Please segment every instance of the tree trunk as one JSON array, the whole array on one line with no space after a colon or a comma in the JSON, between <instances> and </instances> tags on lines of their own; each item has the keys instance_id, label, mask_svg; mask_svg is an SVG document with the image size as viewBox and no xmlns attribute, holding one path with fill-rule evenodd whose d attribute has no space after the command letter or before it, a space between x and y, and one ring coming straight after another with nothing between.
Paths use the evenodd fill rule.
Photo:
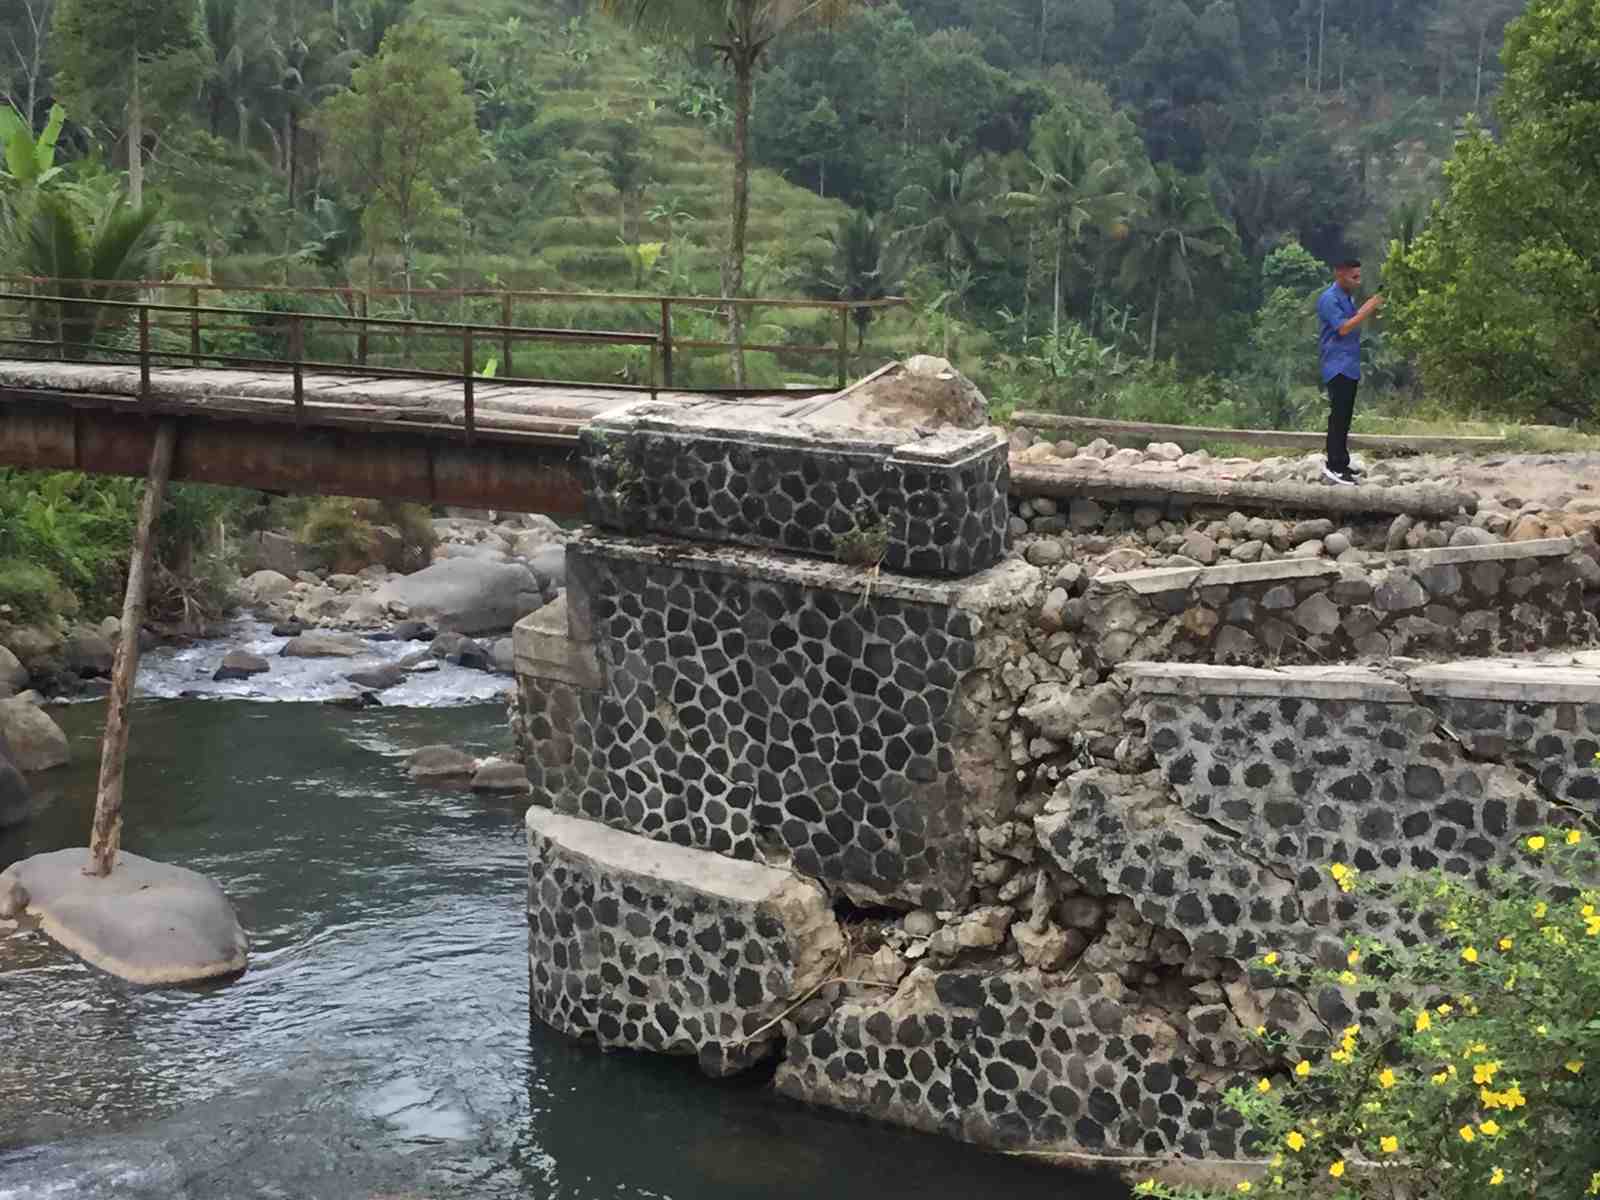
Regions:
<instances>
[{"instance_id":1,"label":"tree trunk","mask_svg":"<svg viewBox=\"0 0 1600 1200\"><path fill-rule=\"evenodd\" d=\"M127 111L128 119L128 151L129 193L132 206L136 209L143 207L143 167L142 156L143 116L139 56L136 48L132 53L132 83Z\"/></svg>"},{"instance_id":2,"label":"tree trunk","mask_svg":"<svg viewBox=\"0 0 1600 1200\"><path fill-rule=\"evenodd\" d=\"M1326 0L1321 0L1319 11L1319 20L1317 46L1316 85L1317 95L1321 95L1324 76L1323 72L1325 39Z\"/></svg>"},{"instance_id":3,"label":"tree trunk","mask_svg":"<svg viewBox=\"0 0 1600 1200\"><path fill-rule=\"evenodd\" d=\"M1477 50L1474 101L1474 112L1481 111L1481 100L1485 46L1487 38L1488 18L1486 14L1484 20L1480 26Z\"/></svg>"},{"instance_id":4,"label":"tree trunk","mask_svg":"<svg viewBox=\"0 0 1600 1200\"><path fill-rule=\"evenodd\" d=\"M1041 69L1045 64L1045 47L1048 24L1048 16L1049 0L1041 0L1039 38L1039 54L1038 63Z\"/></svg>"},{"instance_id":5,"label":"tree trunk","mask_svg":"<svg viewBox=\"0 0 1600 1200\"><path fill-rule=\"evenodd\" d=\"M1153 309L1150 342L1148 353L1148 362L1153 365L1156 359L1157 345L1158 341L1162 294L1164 289L1162 285L1158 282L1156 289Z\"/></svg>"},{"instance_id":6,"label":"tree trunk","mask_svg":"<svg viewBox=\"0 0 1600 1200\"><path fill-rule=\"evenodd\" d=\"M1062 273L1064 246L1064 231L1058 223L1054 272L1053 319L1052 331L1054 338L1059 345L1062 304Z\"/></svg>"},{"instance_id":7,"label":"tree trunk","mask_svg":"<svg viewBox=\"0 0 1600 1200\"><path fill-rule=\"evenodd\" d=\"M287 198L290 209L295 208L297 183L296 174L297 162L295 146L296 134L296 126L292 104L284 117L284 148L285 170L287 185Z\"/></svg>"},{"instance_id":8,"label":"tree trunk","mask_svg":"<svg viewBox=\"0 0 1600 1200\"><path fill-rule=\"evenodd\" d=\"M733 207L724 298L740 298L744 290L744 272L749 206L750 135L749 128L753 98L753 76L757 52L748 40L742 40L734 46L735 96ZM739 304L730 304L730 316L734 386L742 389L746 382L743 342L744 311Z\"/></svg>"},{"instance_id":9,"label":"tree trunk","mask_svg":"<svg viewBox=\"0 0 1600 1200\"><path fill-rule=\"evenodd\" d=\"M137 524L121 621L120 641L116 656L102 747L102 756L86 874L103 877L111 875L120 846L124 772L129 734L128 711L139 658L139 632L145 613L149 571L154 548L154 528L161 506L173 456L176 428L171 418L158 424Z\"/></svg>"}]
</instances>

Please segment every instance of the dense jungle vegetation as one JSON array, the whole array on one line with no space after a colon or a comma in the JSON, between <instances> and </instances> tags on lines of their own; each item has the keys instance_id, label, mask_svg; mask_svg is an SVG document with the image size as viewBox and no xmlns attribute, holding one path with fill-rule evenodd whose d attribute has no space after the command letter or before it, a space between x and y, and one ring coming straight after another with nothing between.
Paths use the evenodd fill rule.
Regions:
<instances>
[{"instance_id":1,"label":"dense jungle vegetation","mask_svg":"<svg viewBox=\"0 0 1600 1200\"><path fill-rule=\"evenodd\" d=\"M0 263L28 275L391 289L373 310L497 319L494 299L429 303L428 288L471 287L911 300L882 316L858 310L849 366L857 374L913 349L945 352L986 387L1000 413L1019 406L1213 424L1314 426L1321 420L1311 303L1333 255L1359 253L1392 303L1368 339L1362 418L1590 420L1600 333L1600 236L1585 213L1600 179L1600 0L821 0L10 0L0 11ZM700 351L684 358L681 383L828 378L831 356ZM517 322L648 330L659 317L650 305L528 303L514 308ZM548 350L517 362L518 373L636 380L647 367L637 352ZM821 345L836 335L830 314L757 308L737 337L752 344ZM243 308L349 308L349 297L262 293L226 301ZM727 340L727 312L712 304L683 314L678 336ZM81 341L116 339L115 321L79 320L68 333ZM282 334L265 325L231 347L271 349Z\"/></svg>"}]
</instances>

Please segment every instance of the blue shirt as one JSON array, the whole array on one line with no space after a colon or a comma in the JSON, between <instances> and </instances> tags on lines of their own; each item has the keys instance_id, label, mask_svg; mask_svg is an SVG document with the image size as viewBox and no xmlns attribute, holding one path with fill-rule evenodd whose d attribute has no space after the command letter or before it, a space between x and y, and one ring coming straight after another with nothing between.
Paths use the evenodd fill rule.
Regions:
<instances>
[{"instance_id":1,"label":"blue shirt","mask_svg":"<svg viewBox=\"0 0 1600 1200\"><path fill-rule=\"evenodd\" d=\"M1317 312L1321 324L1320 343L1322 381L1326 383L1340 374L1359 381L1361 375L1361 334L1358 327L1342 337L1337 330L1357 313L1353 299L1335 282L1318 297Z\"/></svg>"}]
</instances>

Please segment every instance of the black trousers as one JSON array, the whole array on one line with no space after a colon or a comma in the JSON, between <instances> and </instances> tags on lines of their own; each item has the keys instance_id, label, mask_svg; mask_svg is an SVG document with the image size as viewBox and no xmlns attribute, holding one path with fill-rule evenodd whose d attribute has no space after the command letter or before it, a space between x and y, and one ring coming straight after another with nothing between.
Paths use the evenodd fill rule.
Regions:
<instances>
[{"instance_id":1,"label":"black trousers","mask_svg":"<svg viewBox=\"0 0 1600 1200\"><path fill-rule=\"evenodd\" d=\"M1333 377L1327 384L1330 407L1327 436L1326 459L1328 468L1337 472L1346 469L1350 466L1348 439L1359 380L1341 374Z\"/></svg>"}]
</instances>

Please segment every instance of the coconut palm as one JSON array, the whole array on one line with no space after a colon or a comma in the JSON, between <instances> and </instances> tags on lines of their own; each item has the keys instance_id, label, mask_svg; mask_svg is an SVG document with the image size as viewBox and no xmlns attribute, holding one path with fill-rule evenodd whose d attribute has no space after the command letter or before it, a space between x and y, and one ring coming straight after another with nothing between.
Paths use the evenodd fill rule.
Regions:
<instances>
[{"instance_id":1,"label":"coconut palm","mask_svg":"<svg viewBox=\"0 0 1600 1200\"><path fill-rule=\"evenodd\" d=\"M1184 175L1164 163L1157 168L1145 212L1135 220L1126 242L1120 277L1121 287L1132 293L1148 287L1153 294L1152 317L1148 357L1152 363L1156 356L1163 298L1172 290L1192 299L1196 273L1202 261L1215 262L1225 256L1234 235L1216 207L1204 179Z\"/></svg>"},{"instance_id":2,"label":"coconut palm","mask_svg":"<svg viewBox=\"0 0 1600 1200\"><path fill-rule=\"evenodd\" d=\"M1063 118L1039 123L1029 163L1037 178L1031 191L1009 193L1006 200L1013 211L1035 214L1049 231L1054 250L1053 317L1052 335L1059 339L1061 331L1063 262L1068 247L1079 240L1086 224L1108 231L1128 219L1139 204L1126 164L1119 159L1099 154L1086 135Z\"/></svg>"},{"instance_id":3,"label":"coconut palm","mask_svg":"<svg viewBox=\"0 0 1600 1200\"><path fill-rule=\"evenodd\" d=\"M20 239L18 266L24 274L56 279L51 289L60 297L55 333L62 340L64 357L81 357L88 346L127 320L127 310L102 306L104 301L129 301L138 297L135 282L154 275L158 265L162 231L155 206L132 207L122 189L106 197L75 188L43 192L34 199Z\"/></svg>"},{"instance_id":4,"label":"coconut palm","mask_svg":"<svg viewBox=\"0 0 1600 1200\"><path fill-rule=\"evenodd\" d=\"M907 261L904 244L887 236L881 223L865 213L856 212L822 235L831 252L813 282L813 290L830 298L849 301L867 301L885 299L900 293L904 289ZM877 313L869 306L849 310L858 332L858 352L864 348L865 334Z\"/></svg>"},{"instance_id":5,"label":"coconut palm","mask_svg":"<svg viewBox=\"0 0 1600 1200\"><path fill-rule=\"evenodd\" d=\"M750 124L755 70L771 43L788 30L798 26L836 23L849 13L857 0L596 0L601 11L628 23L658 40L712 49L728 66L734 77L733 180L729 243L723 282L724 297L737 297L743 292L749 204ZM738 305L731 306L735 386L744 386L745 377L742 344L743 317Z\"/></svg>"}]
</instances>

